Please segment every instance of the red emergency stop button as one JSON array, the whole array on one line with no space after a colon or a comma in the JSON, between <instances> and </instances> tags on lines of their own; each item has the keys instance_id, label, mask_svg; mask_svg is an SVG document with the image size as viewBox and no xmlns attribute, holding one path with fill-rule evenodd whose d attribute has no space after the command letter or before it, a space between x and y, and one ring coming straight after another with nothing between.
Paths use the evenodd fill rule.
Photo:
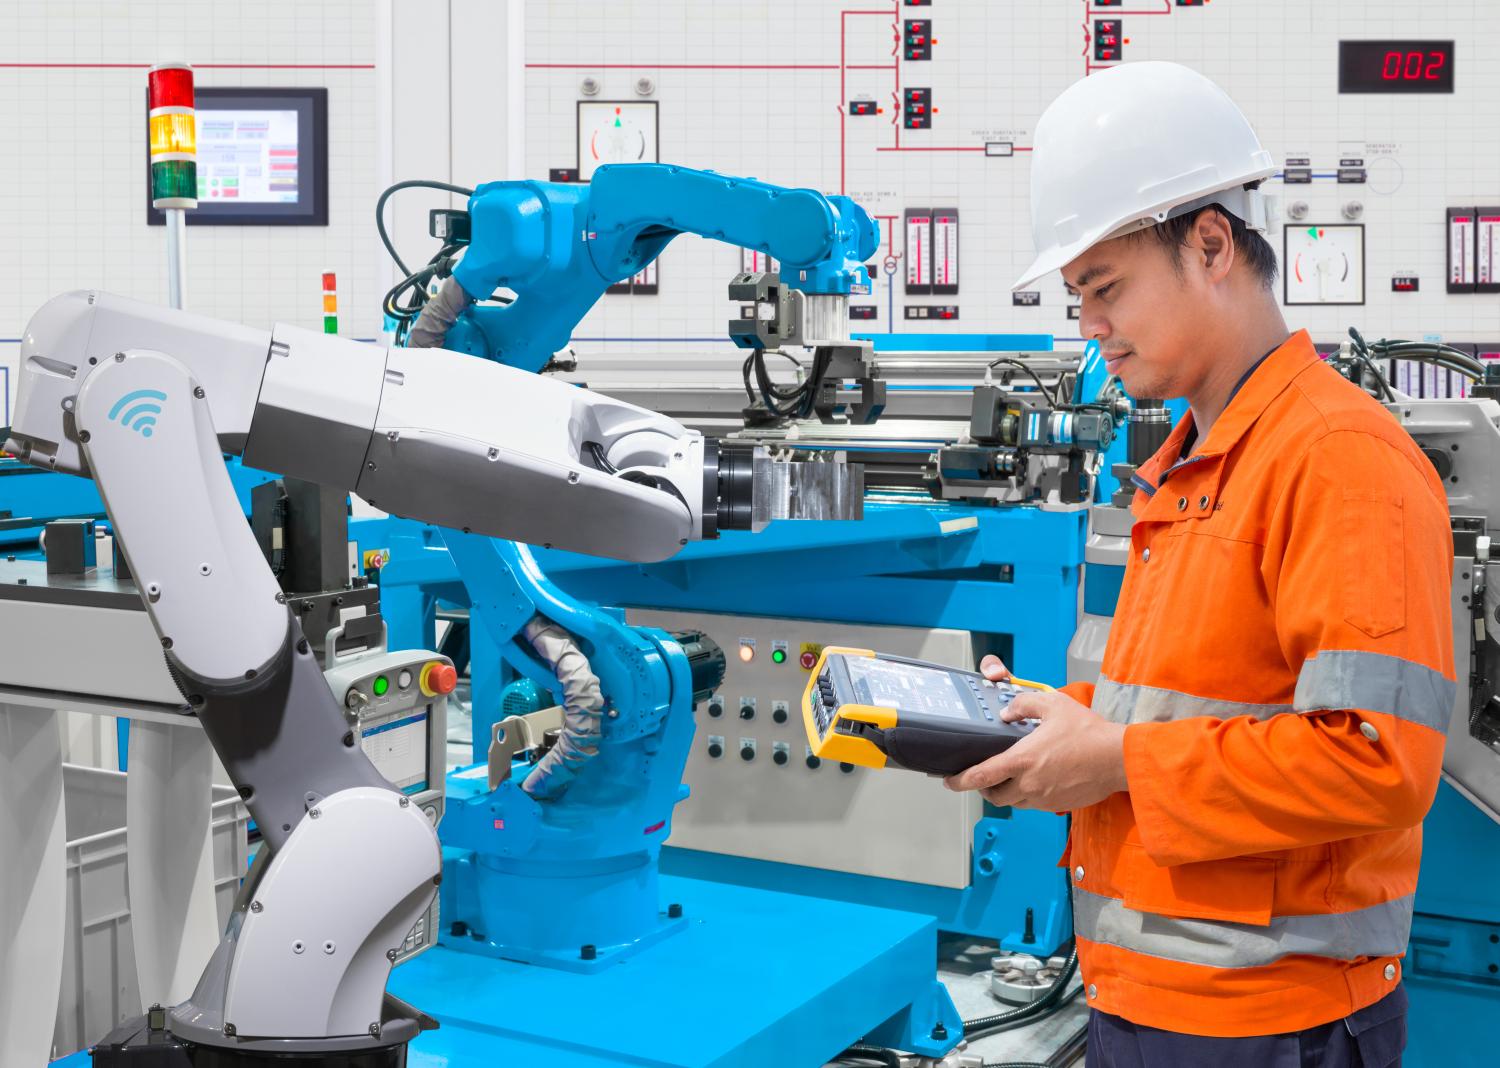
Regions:
<instances>
[{"instance_id":1,"label":"red emergency stop button","mask_svg":"<svg viewBox=\"0 0 1500 1068\"><path fill-rule=\"evenodd\" d=\"M811 670L816 666L817 660L817 655L810 651L805 651L800 654L799 663L804 670Z\"/></svg>"},{"instance_id":2,"label":"red emergency stop button","mask_svg":"<svg viewBox=\"0 0 1500 1068\"><path fill-rule=\"evenodd\" d=\"M420 687L423 694L427 696L447 695L455 689L458 675L452 665L439 662L431 662L424 666L420 678Z\"/></svg>"}]
</instances>

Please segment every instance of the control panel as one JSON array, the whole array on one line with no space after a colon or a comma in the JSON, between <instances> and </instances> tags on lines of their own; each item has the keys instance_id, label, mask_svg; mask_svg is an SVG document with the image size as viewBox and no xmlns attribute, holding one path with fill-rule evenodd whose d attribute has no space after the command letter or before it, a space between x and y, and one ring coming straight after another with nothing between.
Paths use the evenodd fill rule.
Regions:
<instances>
[{"instance_id":1,"label":"control panel","mask_svg":"<svg viewBox=\"0 0 1500 1068\"><path fill-rule=\"evenodd\" d=\"M412 801L435 827L443 815L446 762L446 719L448 695L456 688L457 674L452 662L444 655L424 650L379 650L336 657L324 673L333 693L341 701L350 731L345 744L358 744L381 774ZM407 935L394 960L398 963L431 947L438 932L438 897Z\"/></svg>"},{"instance_id":2,"label":"control panel","mask_svg":"<svg viewBox=\"0 0 1500 1068\"><path fill-rule=\"evenodd\" d=\"M938 779L912 774L891 774L818 758L809 747L798 701L824 645L851 645L973 669L974 657L969 632L861 625L656 610L629 610L629 623L671 629L700 629L724 646L727 664L723 684L696 710L697 732L684 776L691 795L675 812L670 846L952 888L969 885L972 830L983 809L979 795L951 793Z\"/></svg>"}]
</instances>

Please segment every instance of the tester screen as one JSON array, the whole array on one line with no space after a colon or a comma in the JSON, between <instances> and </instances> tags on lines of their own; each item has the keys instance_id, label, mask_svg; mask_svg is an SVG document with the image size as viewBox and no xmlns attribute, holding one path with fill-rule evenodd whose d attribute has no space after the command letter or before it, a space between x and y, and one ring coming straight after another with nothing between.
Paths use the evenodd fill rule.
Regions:
<instances>
[{"instance_id":1,"label":"tester screen","mask_svg":"<svg viewBox=\"0 0 1500 1068\"><path fill-rule=\"evenodd\" d=\"M946 671L903 664L896 664L872 658L850 657L846 661L859 703L958 719L969 719L971 714L952 675Z\"/></svg>"}]
</instances>

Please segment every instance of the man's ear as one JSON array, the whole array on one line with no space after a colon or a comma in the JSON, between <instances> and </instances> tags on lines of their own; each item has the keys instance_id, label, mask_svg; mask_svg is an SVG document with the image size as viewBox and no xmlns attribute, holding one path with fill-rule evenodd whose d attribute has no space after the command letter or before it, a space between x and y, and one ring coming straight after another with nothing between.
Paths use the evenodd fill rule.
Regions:
<instances>
[{"instance_id":1,"label":"man's ear","mask_svg":"<svg viewBox=\"0 0 1500 1068\"><path fill-rule=\"evenodd\" d=\"M1187 242L1197 253L1212 282L1221 282L1227 277L1235 261L1235 249L1232 231L1227 218L1219 211L1210 209L1199 214L1195 219Z\"/></svg>"}]
</instances>

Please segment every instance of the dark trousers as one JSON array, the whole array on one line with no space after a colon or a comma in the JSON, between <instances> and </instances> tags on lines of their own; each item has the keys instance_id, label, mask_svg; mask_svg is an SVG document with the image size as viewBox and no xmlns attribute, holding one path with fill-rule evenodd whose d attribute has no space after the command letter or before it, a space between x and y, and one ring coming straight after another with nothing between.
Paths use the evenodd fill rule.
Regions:
<instances>
[{"instance_id":1,"label":"dark trousers","mask_svg":"<svg viewBox=\"0 0 1500 1068\"><path fill-rule=\"evenodd\" d=\"M1407 994L1401 985L1380 1001L1345 1018L1298 1032L1240 1038L1193 1036L1134 1024L1121 1018L1094 1010L1089 1018L1086 1068L1328 1068L1399 1068L1406 1041Z\"/></svg>"}]
</instances>

